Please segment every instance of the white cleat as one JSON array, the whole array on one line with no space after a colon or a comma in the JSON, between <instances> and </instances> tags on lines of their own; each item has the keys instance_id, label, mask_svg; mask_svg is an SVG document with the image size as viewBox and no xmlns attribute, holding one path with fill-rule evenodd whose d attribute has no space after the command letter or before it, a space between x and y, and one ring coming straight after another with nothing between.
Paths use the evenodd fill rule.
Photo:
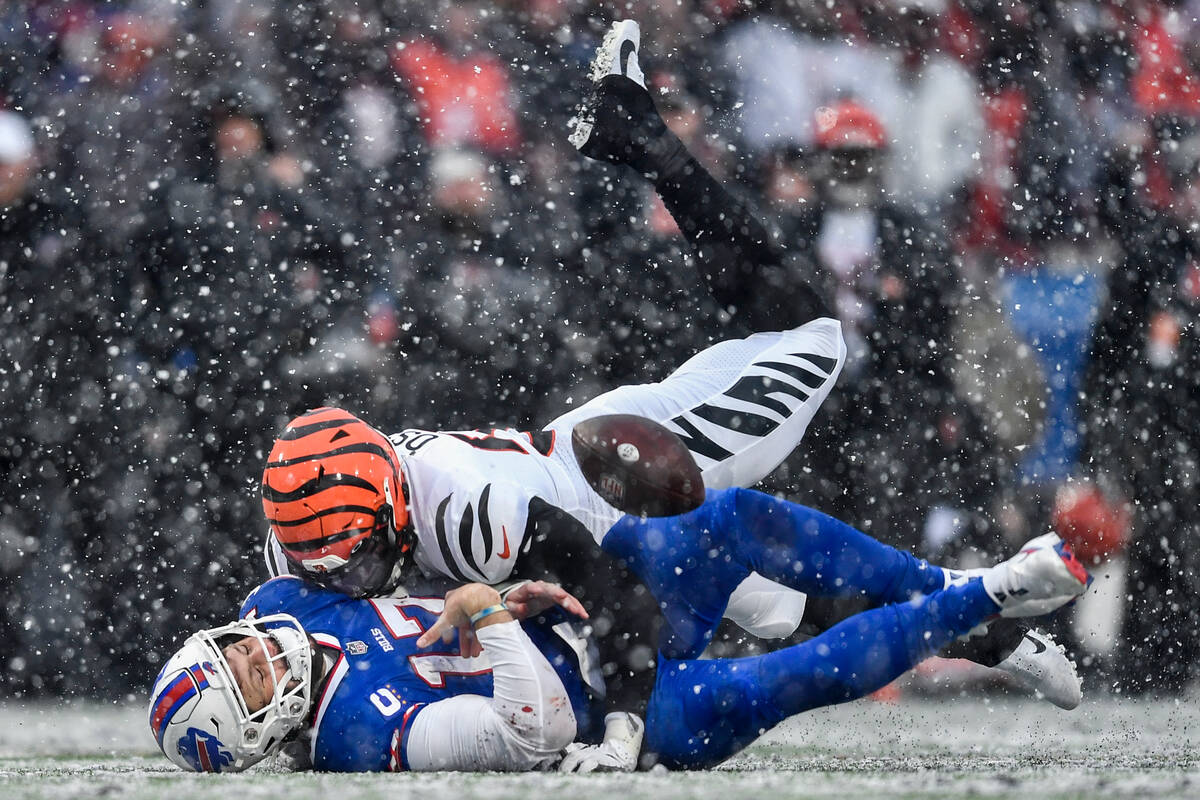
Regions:
<instances>
[{"instance_id":1,"label":"white cleat","mask_svg":"<svg viewBox=\"0 0 1200 800\"><path fill-rule=\"evenodd\" d=\"M605 78L611 75L627 77L645 90L645 78L638 59L640 48L640 28L635 20L622 20L613 23L597 50L589 70L589 79L597 85ZM589 97L582 105L574 121L574 128L568 139L576 149L582 149L590 137L595 120L595 97Z\"/></svg>"},{"instance_id":2,"label":"white cleat","mask_svg":"<svg viewBox=\"0 0 1200 800\"><path fill-rule=\"evenodd\" d=\"M594 83L598 83L609 75L620 75L629 78L645 88L645 79L638 60L640 45L640 28L635 20L622 20L614 22L602 41L592 61L589 76Z\"/></svg>"},{"instance_id":3,"label":"white cleat","mask_svg":"<svg viewBox=\"0 0 1200 800\"><path fill-rule=\"evenodd\" d=\"M1080 704L1082 697L1082 684L1074 663L1067 656L1064 649L1048 634L1035 630L1027 630L1016 649L993 667L1011 676L1021 687L1037 694L1056 706L1065 710L1072 710Z\"/></svg>"},{"instance_id":4,"label":"white cleat","mask_svg":"<svg viewBox=\"0 0 1200 800\"><path fill-rule=\"evenodd\" d=\"M1015 556L984 571L982 577L985 590L998 607L1001 617L1030 617L1049 613L1072 601L1087 589L1092 579L1085 568L1075 557L1069 546L1055 534L1049 533L1028 541Z\"/></svg>"}]
</instances>

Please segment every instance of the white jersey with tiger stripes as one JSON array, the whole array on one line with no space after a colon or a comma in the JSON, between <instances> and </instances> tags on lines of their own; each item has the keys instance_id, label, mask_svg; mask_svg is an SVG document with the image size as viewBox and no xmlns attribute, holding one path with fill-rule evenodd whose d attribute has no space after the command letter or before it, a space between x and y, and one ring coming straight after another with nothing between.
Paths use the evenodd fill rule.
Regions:
<instances>
[{"instance_id":1,"label":"white jersey with tiger stripes","mask_svg":"<svg viewBox=\"0 0 1200 800\"><path fill-rule=\"evenodd\" d=\"M409 517L418 538L413 560L427 576L445 576L464 582L498 583L509 577L520 554L527 548L528 513L531 500L536 497L572 513L580 506L580 494L592 491L571 460L562 459L563 450L570 452L569 436L558 436L553 430L527 434L513 430L435 432L408 428L389 437L400 458L410 501ZM622 515L609 506L606 524L600 536Z\"/></svg>"},{"instance_id":2,"label":"white jersey with tiger stripes","mask_svg":"<svg viewBox=\"0 0 1200 800\"><path fill-rule=\"evenodd\" d=\"M407 429L389 437L401 461L409 491L410 513L418 541L413 558L427 576L498 584L508 578L527 541L529 501L535 496L571 514L589 529L598 543L621 515L590 488L579 469L570 444L571 430L582 420L605 414L636 414L658 421L681 436L698 462L708 488L750 487L767 476L794 450L833 385L845 361L846 349L838 321L821 317L795 329L721 342L697 354L661 382L621 387L599 396L532 433L510 430L441 432ZM751 632L780 631L795 627L804 597L754 575L732 598L729 615ZM282 558L273 558L270 544L267 562L281 572Z\"/></svg>"}]
</instances>

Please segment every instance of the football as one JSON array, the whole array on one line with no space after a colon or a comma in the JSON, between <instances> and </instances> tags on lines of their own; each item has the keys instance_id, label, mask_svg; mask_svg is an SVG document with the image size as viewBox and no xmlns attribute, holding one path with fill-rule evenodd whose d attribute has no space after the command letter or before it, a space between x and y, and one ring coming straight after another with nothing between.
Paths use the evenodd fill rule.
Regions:
<instances>
[{"instance_id":1,"label":"football","mask_svg":"<svg viewBox=\"0 0 1200 800\"><path fill-rule=\"evenodd\" d=\"M673 516L693 510L704 502L705 494L701 471L681 438L662 425L649 419L630 414L614 414L590 418L576 425L572 432L572 447L582 473L592 487L606 502L626 513L642 516Z\"/></svg>"}]
</instances>

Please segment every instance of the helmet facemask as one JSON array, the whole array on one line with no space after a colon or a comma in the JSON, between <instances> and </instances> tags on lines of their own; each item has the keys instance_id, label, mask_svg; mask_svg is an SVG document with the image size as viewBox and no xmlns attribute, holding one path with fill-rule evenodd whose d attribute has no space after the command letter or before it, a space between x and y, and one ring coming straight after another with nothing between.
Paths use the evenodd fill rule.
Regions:
<instances>
[{"instance_id":1,"label":"helmet facemask","mask_svg":"<svg viewBox=\"0 0 1200 800\"><path fill-rule=\"evenodd\" d=\"M255 619L240 620L225 626L201 631L192 637L211 650L213 664L223 679L234 716L236 735L231 745L236 756L254 759L249 763L254 763L276 751L288 735L303 724L311 705L313 665L313 649L304 630L295 617L285 614L277 614ZM272 696L264 707L251 712L223 651L230 642L247 637L253 638L268 656L269 674L273 684ZM282 661L286 667L282 678L276 675L274 665ZM273 656L267 640L274 643L279 652Z\"/></svg>"}]
</instances>

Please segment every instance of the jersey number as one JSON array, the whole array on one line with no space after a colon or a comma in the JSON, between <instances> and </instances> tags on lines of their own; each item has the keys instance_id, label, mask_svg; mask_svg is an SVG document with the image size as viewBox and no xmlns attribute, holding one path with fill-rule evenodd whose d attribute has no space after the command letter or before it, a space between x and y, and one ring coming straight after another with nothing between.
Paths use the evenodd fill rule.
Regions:
<instances>
[{"instance_id":1,"label":"jersey number","mask_svg":"<svg viewBox=\"0 0 1200 800\"><path fill-rule=\"evenodd\" d=\"M426 653L408 656L408 660L415 674L432 688L445 688L447 675L476 676L491 672L490 660L484 655L472 658L450 653ZM440 614L445 606L442 598L422 598L409 597L400 599L374 598L369 601L390 635L397 640L421 635L426 630L416 617L405 613L405 609L422 609L428 612ZM393 716L405 707L403 703L390 688L384 687L370 693L369 699L373 706L386 718Z\"/></svg>"},{"instance_id":2,"label":"jersey number","mask_svg":"<svg viewBox=\"0 0 1200 800\"><path fill-rule=\"evenodd\" d=\"M385 718L391 717L400 711L404 706L401 700L388 688L384 687L371 693L369 697L370 701Z\"/></svg>"}]
</instances>

